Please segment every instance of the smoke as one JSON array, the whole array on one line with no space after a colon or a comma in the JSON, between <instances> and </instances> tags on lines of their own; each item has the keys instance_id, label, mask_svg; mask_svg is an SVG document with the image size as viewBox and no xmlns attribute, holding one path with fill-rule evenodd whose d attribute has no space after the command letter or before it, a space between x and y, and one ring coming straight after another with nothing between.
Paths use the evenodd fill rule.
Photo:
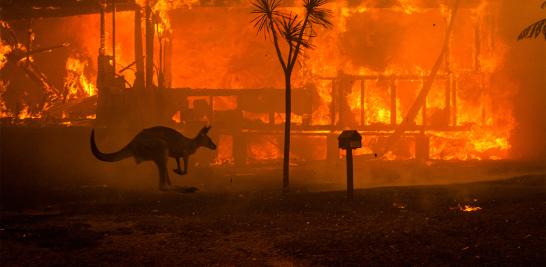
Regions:
<instances>
[{"instance_id":1,"label":"smoke","mask_svg":"<svg viewBox=\"0 0 546 267\"><path fill-rule=\"evenodd\" d=\"M514 97L514 110L517 126L513 132L511 141L513 156L515 158L537 160L544 160L546 156L546 71L546 41L539 37L538 39L517 41L517 36L523 28L546 16L546 10L540 9L541 0L525 1L503 0L499 16L499 36L506 42L508 49L505 63L497 78L504 82L510 81L518 87L517 93Z\"/></svg>"}]
</instances>

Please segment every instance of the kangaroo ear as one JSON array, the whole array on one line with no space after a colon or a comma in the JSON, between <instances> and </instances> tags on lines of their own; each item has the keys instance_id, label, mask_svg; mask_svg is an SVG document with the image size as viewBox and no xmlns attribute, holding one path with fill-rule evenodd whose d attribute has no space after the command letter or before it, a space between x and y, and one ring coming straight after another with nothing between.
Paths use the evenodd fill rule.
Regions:
<instances>
[{"instance_id":1,"label":"kangaroo ear","mask_svg":"<svg viewBox=\"0 0 546 267\"><path fill-rule=\"evenodd\" d=\"M211 127L207 126L205 126L200 130L200 134L207 134Z\"/></svg>"}]
</instances>

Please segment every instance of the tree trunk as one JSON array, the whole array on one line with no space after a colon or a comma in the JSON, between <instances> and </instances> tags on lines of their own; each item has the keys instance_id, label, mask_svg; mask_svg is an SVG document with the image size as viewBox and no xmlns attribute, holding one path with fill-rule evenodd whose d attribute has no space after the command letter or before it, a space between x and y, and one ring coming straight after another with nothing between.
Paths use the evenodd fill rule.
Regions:
<instances>
[{"instance_id":1,"label":"tree trunk","mask_svg":"<svg viewBox=\"0 0 546 267\"><path fill-rule=\"evenodd\" d=\"M291 118L291 71L285 71L285 120L284 141L284 145L283 168L283 190L286 192L289 186L289 172L290 150L290 140Z\"/></svg>"}]
</instances>

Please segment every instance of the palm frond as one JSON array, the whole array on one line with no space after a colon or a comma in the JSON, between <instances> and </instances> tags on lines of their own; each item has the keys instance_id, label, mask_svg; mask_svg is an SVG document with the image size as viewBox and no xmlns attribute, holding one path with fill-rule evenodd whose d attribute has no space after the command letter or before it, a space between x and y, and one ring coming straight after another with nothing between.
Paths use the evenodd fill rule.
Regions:
<instances>
[{"instance_id":1,"label":"palm frond","mask_svg":"<svg viewBox=\"0 0 546 267\"><path fill-rule=\"evenodd\" d=\"M546 19L544 19L532 24L527 27L519 34L518 39L519 40L521 40L527 38L537 38L542 33L543 36L546 41Z\"/></svg>"},{"instance_id":2,"label":"palm frond","mask_svg":"<svg viewBox=\"0 0 546 267\"><path fill-rule=\"evenodd\" d=\"M296 47L300 37L300 32L302 32L303 22L299 20L297 15L292 16L292 14L289 16L283 18L280 24L280 32L285 40L286 40L289 46ZM301 41L301 45L305 48L313 48L313 46L310 42L312 35L308 34L307 35L301 36L302 40Z\"/></svg>"},{"instance_id":3,"label":"palm frond","mask_svg":"<svg viewBox=\"0 0 546 267\"><path fill-rule=\"evenodd\" d=\"M329 28L333 26L332 19L332 14L331 10L320 7L328 3L328 0L304 0L304 6L309 17L309 21L313 24L319 25L325 28Z\"/></svg>"},{"instance_id":4,"label":"palm frond","mask_svg":"<svg viewBox=\"0 0 546 267\"><path fill-rule=\"evenodd\" d=\"M257 0L251 3L254 7L254 10L251 11L252 14L257 14L257 16L251 20L251 23L254 23L254 27L257 29L257 33L263 32L266 37L273 31L275 26L278 22L278 17L282 17L282 15L277 9L280 5L280 0Z\"/></svg>"}]
</instances>

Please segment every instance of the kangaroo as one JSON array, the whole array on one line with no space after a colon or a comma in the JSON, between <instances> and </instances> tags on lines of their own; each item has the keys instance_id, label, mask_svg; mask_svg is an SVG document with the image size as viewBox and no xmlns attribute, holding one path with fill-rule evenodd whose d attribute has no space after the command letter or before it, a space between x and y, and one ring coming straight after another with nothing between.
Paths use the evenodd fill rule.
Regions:
<instances>
[{"instance_id":1,"label":"kangaroo","mask_svg":"<svg viewBox=\"0 0 546 267\"><path fill-rule=\"evenodd\" d=\"M172 170L177 174L182 175L187 174L189 156L195 153L199 147L206 147L212 150L216 150L216 146L207 134L211 127L207 126L203 127L199 132L197 136L192 139L186 137L177 131L168 127L159 126L150 128L143 130L134 137L132 141L123 148L117 152L109 153L104 153L99 150L96 144L94 136L94 130L92 130L90 140L91 151L96 158L102 161L109 162L115 162L126 158L133 157L138 165L143 161L153 161L157 165L159 172L159 190L166 191L170 188L171 184L167 169L168 156L174 158L177 164L177 169ZM184 170L182 171L180 165L180 157L184 162Z\"/></svg>"}]
</instances>

